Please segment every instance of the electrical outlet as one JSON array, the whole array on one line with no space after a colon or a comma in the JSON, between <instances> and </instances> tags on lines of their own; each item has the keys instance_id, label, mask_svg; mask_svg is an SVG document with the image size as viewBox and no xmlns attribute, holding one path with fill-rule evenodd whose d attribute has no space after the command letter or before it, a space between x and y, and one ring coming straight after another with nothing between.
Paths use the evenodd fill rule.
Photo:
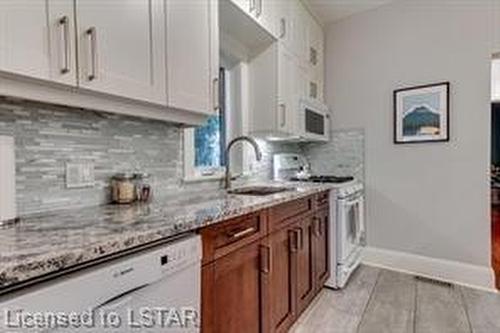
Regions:
<instances>
[{"instance_id":1,"label":"electrical outlet","mask_svg":"<svg viewBox=\"0 0 500 333\"><path fill-rule=\"evenodd\" d=\"M70 163L66 163L66 188L78 188L93 187L95 183L94 166L93 162L72 162Z\"/></svg>"}]
</instances>

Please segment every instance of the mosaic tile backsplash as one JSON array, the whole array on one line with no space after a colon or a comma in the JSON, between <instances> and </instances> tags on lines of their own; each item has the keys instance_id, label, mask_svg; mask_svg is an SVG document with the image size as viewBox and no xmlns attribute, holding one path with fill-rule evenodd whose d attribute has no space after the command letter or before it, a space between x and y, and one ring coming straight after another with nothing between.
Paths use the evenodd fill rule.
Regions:
<instances>
[{"instance_id":1,"label":"mosaic tile backsplash","mask_svg":"<svg viewBox=\"0 0 500 333\"><path fill-rule=\"evenodd\" d=\"M152 185L156 196L168 195L175 191L198 192L201 188L209 190L220 186L220 182L183 183L182 129L175 125L159 121L111 114L107 113L26 102L14 102L0 98L0 135L14 136L16 144L16 179L18 214L23 215L44 212L65 208L83 207L103 204L109 202L109 180L112 175L121 172L141 171L151 174L149 181ZM306 144L268 143L258 140L264 156L260 163L253 162L253 172L246 180L266 180L272 178L272 154L280 152L304 153L310 160L314 173L353 174L363 180L364 135L362 130L333 131L331 141L326 144ZM67 162L91 162L94 166L96 183L94 187L71 189L66 187L65 171Z\"/></svg>"},{"instance_id":2,"label":"mosaic tile backsplash","mask_svg":"<svg viewBox=\"0 0 500 333\"><path fill-rule=\"evenodd\" d=\"M178 187L180 182L180 143L181 129L163 122L126 117L92 111L25 103L17 104L0 101L0 135L14 136L16 145L16 180L18 211L21 215L69 207L87 206L101 204L108 201L108 189L109 177L118 172L139 170L151 174L154 188L161 192ZM94 164L96 183L92 188L66 189L65 174L66 162L90 161Z\"/></svg>"},{"instance_id":3,"label":"mosaic tile backsplash","mask_svg":"<svg viewBox=\"0 0 500 333\"><path fill-rule=\"evenodd\" d=\"M16 179L18 214L24 215L55 210L63 208L73 208L97 205L109 202L109 180L112 175L121 172L139 171L148 173L156 196L168 195L175 191L198 191L202 188L211 189L220 186L218 182L183 184L182 179L183 174L182 155L182 129L175 125L159 121L117 115L106 113L26 102L16 103L0 98L0 135L14 136L16 144ZM65 175L66 162L88 162L94 163L95 187L75 189L67 189ZM262 140L263 160L259 163L255 163L252 179L266 180L271 177L272 154L277 151L291 151L299 147L288 148L285 144L268 145Z\"/></svg>"},{"instance_id":4,"label":"mosaic tile backsplash","mask_svg":"<svg viewBox=\"0 0 500 333\"><path fill-rule=\"evenodd\" d=\"M309 143L301 145L302 150L309 161L311 165L312 172L316 174L331 174L341 176L353 176L360 180L364 180L364 129L345 129L343 130L335 130L331 132L330 141L327 143Z\"/></svg>"}]
</instances>

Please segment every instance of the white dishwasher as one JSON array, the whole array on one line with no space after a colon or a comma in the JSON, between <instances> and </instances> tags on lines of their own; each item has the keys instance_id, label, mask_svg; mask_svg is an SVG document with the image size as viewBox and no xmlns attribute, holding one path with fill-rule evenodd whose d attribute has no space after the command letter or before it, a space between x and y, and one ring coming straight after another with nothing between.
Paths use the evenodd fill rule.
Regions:
<instances>
[{"instance_id":1,"label":"white dishwasher","mask_svg":"<svg viewBox=\"0 0 500 333\"><path fill-rule=\"evenodd\" d=\"M0 298L0 332L194 332L199 332L201 288L201 241L199 236L191 236L100 264L21 291L13 294L8 294Z\"/></svg>"}]
</instances>

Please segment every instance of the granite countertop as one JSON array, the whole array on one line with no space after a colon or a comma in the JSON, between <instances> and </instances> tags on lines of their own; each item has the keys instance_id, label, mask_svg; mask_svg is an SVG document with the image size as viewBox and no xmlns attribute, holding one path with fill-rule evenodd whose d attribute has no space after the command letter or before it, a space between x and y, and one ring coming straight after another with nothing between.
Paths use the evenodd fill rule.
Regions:
<instances>
[{"instance_id":1,"label":"granite countertop","mask_svg":"<svg viewBox=\"0 0 500 333\"><path fill-rule=\"evenodd\" d=\"M111 205L59 211L22 218L20 223L11 226L0 228L0 292L22 282L48 274L57 272L126 250L191 231L219 222L266 208L284 202L296 199L330 189L329 184L290 183L286 185L297 189L265 196L230 195L222 191L207 192L197 195L178 195L174 198L157 200L149 204L126 206Z\"/></svg>"}]
</instances>

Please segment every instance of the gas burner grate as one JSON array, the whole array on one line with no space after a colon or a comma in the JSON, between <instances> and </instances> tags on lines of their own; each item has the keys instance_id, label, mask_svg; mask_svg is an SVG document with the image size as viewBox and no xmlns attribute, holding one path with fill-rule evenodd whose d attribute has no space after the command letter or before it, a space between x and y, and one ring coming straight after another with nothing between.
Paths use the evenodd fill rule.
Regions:
<instances>
[{"instance_id":1,"label":"gas burner grate","mask_svg":"<svg viewBox=\"0 0 500 333\"><path fill-rule=\"evenodd\" d=\"M290 179L293 181L303 181L307 182L324 183L343 183L348 182L354 180L354 178L352 177L342 177L330 175L314 175L304 179L294 178Z\"/></svg>"}]
</instances>

